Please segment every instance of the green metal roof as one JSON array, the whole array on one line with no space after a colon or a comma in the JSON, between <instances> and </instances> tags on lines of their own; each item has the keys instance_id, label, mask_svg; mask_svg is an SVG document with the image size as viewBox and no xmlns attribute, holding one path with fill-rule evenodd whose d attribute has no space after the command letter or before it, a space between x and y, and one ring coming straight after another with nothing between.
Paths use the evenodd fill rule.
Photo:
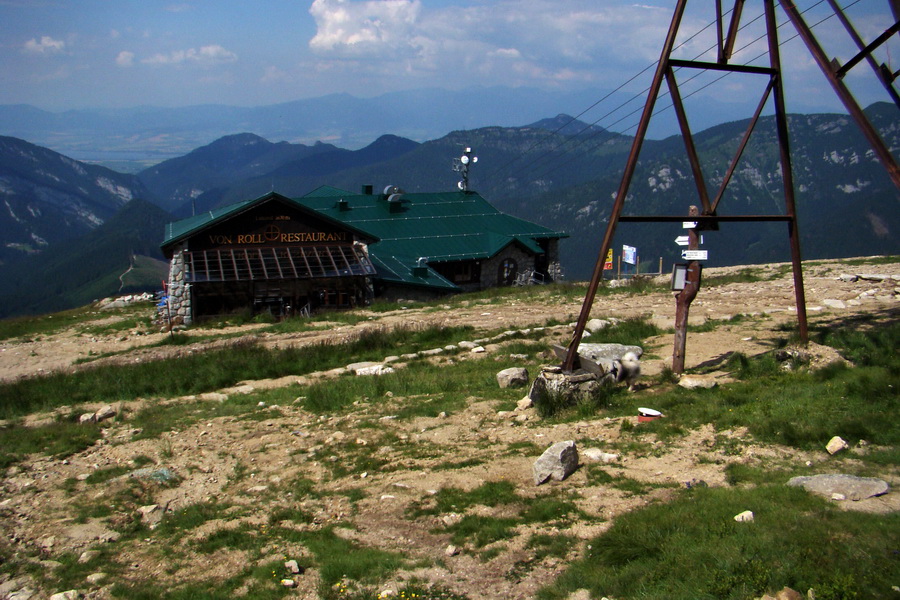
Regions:
<instances>
[{"instance_id":1,"label":"green metal roof","mask_svg":"<svg viewBox=\"0 0 900 600\"><path fill-rule=\"evenodd\" d=\"M539 254L543 252L536 240L544 238L562 238L568 235L501 213L476 192L420 193L404 194L391 201L381 194L366 195L349 193L337 194L334 188L319 189L296 200L319 212L378 237L380 241L371 247L369 251L382 255L426 257L429 262L440 262L490 258L511 243L517 242L530 251Z\"/></svg>"},{"instance_id":2,"label":"green metal roof","mask_svg":"<svg viewBox=\"0 0 900 600\"><path fill-rule=\"evenodd\" d=\"M205 212L200 214L167 224L165 228L163 241L160 247L165 248L194 234L214 224L230 218L259 204L273 200L281 201L304 212L308 212L326 221L331 221L338 225L350 230L365 239L374 240L372 235L349 224L334 219L327 215L311 212L311 208L293 199L271 192L258 198L237 203Z\"/></svg>"},{"instance_id":3,"label":"green metal roof","mask_svg":"<svg viewBox=\"0 0 900 600\"><path fill-rule=\"evenodd\" d=\"M369 254L378 271L378 277L383 280L450 291L459 288L430 268L419 267L419 259L424 257L429 263L487 259L495 255L509 245L515 243L536 254L544 253L537 240L562 238L568 235L501 213L476 192L413 193L392 195L352 193L328 186L323 186L300 198L290 199L274 193L211 211L167 225L162 246L167 247L215 223L235 215L259 203L275 198L316 214L377 241L369 244Z\"/></svg>"}]
</instances>

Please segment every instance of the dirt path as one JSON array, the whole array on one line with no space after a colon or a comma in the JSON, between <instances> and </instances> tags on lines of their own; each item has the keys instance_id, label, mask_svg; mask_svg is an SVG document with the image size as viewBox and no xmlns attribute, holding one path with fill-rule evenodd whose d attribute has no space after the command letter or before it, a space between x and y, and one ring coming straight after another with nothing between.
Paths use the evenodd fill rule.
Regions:
<instances>
[{"instance_id":1,"label":"dirt path","mask_svg":"<svg viewBox=\"0 0 900 600\"><path fill-rule=\"evenodd\" d=\"M751 267L763 278L775 276L772 280L703 287L691 308L690 325L700 325L708 319L728 319L736 315L765 316L764 325L754 320L717 330L714 335L689 333L686 363L688 369L718 360L729 352L740 351L751 355L769 349L773 337L782 337L781 325L796 323L796 305L789 265L776 264ZM12 339L0 342L0 381L71 368L79 361L114 353L114 357L91 362L132 362L160 358L184 348L146 348L164 339L165 333L127 332L104 336L65 331L31 340ZM313 344L353 335L354 329L376 326L392 327L397 323L431 325L468 325L480 331L502 328L515 329L540 325L552 319L562 322L574 322L581 309L581 297L566 303L513 301L507 304L475 304L448 312L437 312L411 304L403 310L370 314L371 320L354 327L339 325L327 331L263 336L263 343L282 346ZM898 306L895 291L900 285L900 279L841 281L840 275L874 274L900 277L900 263L855 267L827 261L816 261L805 264L804 273L808 316L811 323L868 314L873 307L883 310ZM675 304L671 292L649 294L597 296L591 315L595 318L649 316L661 328L671 328L674 324ZM649 373L657 372L663 363L671 361L671 335L651 341L661 362L645 361L644 369ZM705 270L704 278L711 281L717 277L742 271L748 267L730 267ZM241 333L252 336L265 325L248 325L237 328L215 330L219 334ZM204 330L188 330L187 335L205 335ZM831 308L835 301L843 302L846 308Z\"/></svg>"}]
</instances>

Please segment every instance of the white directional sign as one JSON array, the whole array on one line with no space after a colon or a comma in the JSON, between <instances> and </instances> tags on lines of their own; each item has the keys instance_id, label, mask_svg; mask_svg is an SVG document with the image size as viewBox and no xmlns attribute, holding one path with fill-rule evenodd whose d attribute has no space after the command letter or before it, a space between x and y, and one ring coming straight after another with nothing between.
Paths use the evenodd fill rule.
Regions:
<instances>
[{"instance_id":1,"label":"white directional sign","mask_svg":"<svg viewBox=\"0 0 900 600\"><path fill-rule=\"evenodd\" d=\"M682 250L682 258L686 260L708 260L708 250Z\"/></svg>"},{"instance_id":2,"label":"white directional sign","mask_svg":"<svg viewBox=\"0 0 900 600\"><path fill-rule=\"evenodd\" d=\"M675 243L680 246L685 246L689 245L689 236L685 235L675 237ZM702 234L699 238L699 243L701 244L704 242Z\"/></svg>"},{"instance_id":3,"label":"white directional sign","mask_svg":"<svg viewBox=\"0 0 900 600\"><path fill-rule=\"evenodd\" d=\"M688 229L692 229L696 227L698 222L694 221L684 221L682 224L683 228Z\"/></svg>"}]
</instances>

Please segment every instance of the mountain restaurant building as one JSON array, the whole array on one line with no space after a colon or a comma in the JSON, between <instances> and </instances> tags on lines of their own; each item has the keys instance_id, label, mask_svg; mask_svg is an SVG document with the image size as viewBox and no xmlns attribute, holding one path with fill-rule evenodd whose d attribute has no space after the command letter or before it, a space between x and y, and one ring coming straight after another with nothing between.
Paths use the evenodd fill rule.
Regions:
<instances>
[{"instance_id":1,"label":"mountain restaurant building","mask_svg":"<svg viewBox=\"0 0 900 600\"><path fill-rule=\"evenodd\" d=\"M170 264L164 320L177 324L238 311L267 312L280 316L364 305L377 296L387 299L426 299L445 294L534 281L551 281L560 275L558 243L563 234L499 212L478 194L472 191L406 194L391 186L381 194L373 193L370 185L358 194L324 186L302 197L293 199L274 193L168 224L161 247Z\"/></svg>"}]
</instances>

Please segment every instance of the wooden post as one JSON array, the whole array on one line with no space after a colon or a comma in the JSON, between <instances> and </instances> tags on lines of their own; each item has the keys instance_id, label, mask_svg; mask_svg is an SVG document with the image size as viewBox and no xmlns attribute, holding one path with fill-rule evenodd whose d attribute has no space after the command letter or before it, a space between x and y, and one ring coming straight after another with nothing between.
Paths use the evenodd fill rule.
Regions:
<instances>
[{"instance_id":1,"label":"wooden post","mask_svg":"<svg viewBox=\"0 0 900 600\"><path fill-rule=\"evenodd\" d=\"M688 263L684 289L680 290L676 295L676 305L675 328L672 368L677 375L684 372L687 326L690 305L698 293L700 282L700 273L701 267L699 261L694 260ZM696 226L688 230L689 250L696 250L699 246L699 236ZM689 212L689 216L699 216L698 207L691 205Z\"/></svg>"}]
</instances>

